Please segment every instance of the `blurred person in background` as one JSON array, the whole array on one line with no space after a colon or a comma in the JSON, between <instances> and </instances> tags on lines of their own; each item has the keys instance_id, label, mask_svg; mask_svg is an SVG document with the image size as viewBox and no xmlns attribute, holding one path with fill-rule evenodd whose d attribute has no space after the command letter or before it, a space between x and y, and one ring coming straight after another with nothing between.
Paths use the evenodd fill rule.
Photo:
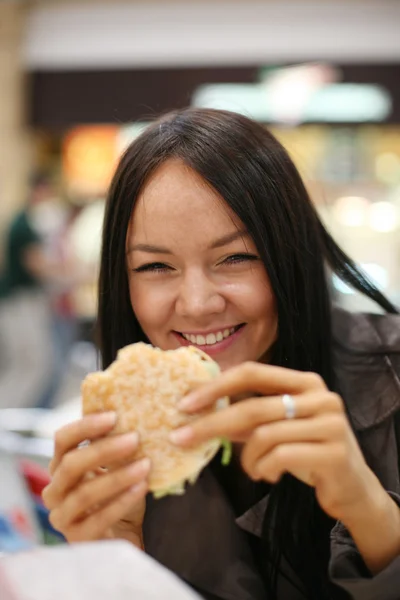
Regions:
<instances>
[{"instance_id":1,"label":"blurred person in background","mask_svg":"<svg viewBox=\"0 0 400 600\"><path fill-rule=\"evenodd\" d=\"M47 407L51 405L59 382L60 366L57 356L58 348L55 336L54 319L51 303L55 296L51 288L58 289L71 280L71 267L63 257L53 252L49 242L50 232L58 229L61 222L61 216L55 202L53 185L48 175L44 173L37 173L32 178L27 203L13 218L6 233L4 266L0 281L0 407L24 408L31 407Z\"/></svg>"},{"instance_id":2,"label":"blurred person in background","mask_svg":"<svg viewBox=\"0 0 400 600\"><path fill-rule=\"evenodd\" d=\"M89 415L64 427L56 435L54 457L50 466L52 481L43 493L52 524L71 542L116 538L126 539L172 570L208 600L338 600L343 598L397 600L400 587L400 391L400 319L398 312L337 245L321 223L300 176L288 154L266 128L238 114L212 110L190 109L169 114L154 123L132 143L121 159L109 191L105 217L99 289L99 329L103 368L108 368L122 347L135 342L147 342L166 351L192 345L211 355L223 372L179 403L181 411L200 415L190 426L173 432L169 441L185 449L211 439L228 438L235 444L231 464L222 467L217 457L183 496L155 499L147 495L150 461L131 461L141 443L137 434L103 436L114 429L116 413ZM328 270L375 302L387 313L381 315L351 314L332 305L327 280ZM227 395L232 401L230 407L205 416L203 410ZM119 461L129 464L111 471L99 467Z\"/></svg>"},{"instance_id":3,"label":"blurred person in background","mask_svg":"<svg viewBox=\"0 0 400 600\"><path fill-rule=\"evenodd\" d=\"M85 283L89 276L93 277L88 269L77 257L70 240L70 232L81 211L81 206L68 204L62 212L61 218L57 220L44 237L46 241L45 246L47 256L51 257L52 263L60 265L60 270L56 276L47 281L47 287L50 303L54 353L53 357L52 388L53 401L58 402L60 388L64 389L64 377L69 378L69 364L70 352L78 336L78 320L75 307L74 295L78 285Z\"/></svg>"}]
</instances>

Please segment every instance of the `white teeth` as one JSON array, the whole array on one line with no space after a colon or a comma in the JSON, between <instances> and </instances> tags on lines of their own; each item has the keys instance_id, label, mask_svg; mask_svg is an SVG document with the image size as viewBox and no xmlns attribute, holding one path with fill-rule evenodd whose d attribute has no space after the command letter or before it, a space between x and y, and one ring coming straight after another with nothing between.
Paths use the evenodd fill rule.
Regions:
<instances>
[{"instance_id":1,"label":"white teeth","mask_svg":"<svg viewBox=\"0 0 400 600\"><path fill-rule=\"evenodd\" d=\"M215 344L217 340L215 335L211 333L206 336L206 344L209 345Z\"/></svg>"},{"instance_id":2,"label":"white teeth","mask_svg":"<svg viewBox=\"0 0 400 600\"><path fill-rule=\"evenodd\" d=\"M236 330L235 326L230 329L222 330L216 333L207 334L207 336L182 333L182 336L187 340L194 344L199 345L213 345L232 335Z\"/></svg>"}]
</instances>

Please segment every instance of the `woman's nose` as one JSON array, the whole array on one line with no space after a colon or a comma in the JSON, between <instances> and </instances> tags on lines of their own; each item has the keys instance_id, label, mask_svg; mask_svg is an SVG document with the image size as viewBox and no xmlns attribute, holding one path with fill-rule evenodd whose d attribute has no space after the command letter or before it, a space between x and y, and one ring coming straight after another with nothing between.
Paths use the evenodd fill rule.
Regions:
<instances>
[{"instance_id":1,"label":"woman's nose","mask_svg":"<svg viewBox=\"0 0 400 600\"><path fill-rule=\"evenodd\" d=\"M196 319L213 314L217 314L224 311L226 303L224 297L208 278L197 275L198 276L187 277L182 283L179 290L179 294L176 301L176 311L180 316L189 317Z\"/></svg>"}]
</instances>

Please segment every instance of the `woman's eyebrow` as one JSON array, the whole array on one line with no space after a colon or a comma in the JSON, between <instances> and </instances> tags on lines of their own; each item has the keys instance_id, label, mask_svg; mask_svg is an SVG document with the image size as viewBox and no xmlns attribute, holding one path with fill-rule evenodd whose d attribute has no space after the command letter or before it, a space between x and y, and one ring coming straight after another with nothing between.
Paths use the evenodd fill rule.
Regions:
<instances>
[{"instance_id":1,"label":"woman's eyebrow","mask_svg":"<svg viewBox=\"0 0 400 600\"><path fill-rule=\"evenodd\" d=\"M152 244L139 243L132 246L128 247L127 253L133 252L134 251L138 251L157 254L167 254L171 255L172 253L170 250L164 247L152 245Z\"/></svg>"},{"instance_id":2,"label":"woman's eyebrow","mask_svg":"<svg viewBox=\"0 0 400 600\"><path fill-rule=\"evenodd\" d=\"M172 251L165 247L144 243L139 243L129 247L127 251L128 254L134 251L139 251L148 253L159 254L165 254L172 255L173 253ZM215 249L223 247L235 241L240 238L248 237L247 231L243 230L235 230L235 231L225 235L223 237L219 238L212 243L209 247L211 249Z\"/></svg>"},{"instance_id":3,"label":"woman's eyebrow","mask_svg":"<svg viewBox=\"0 0 400 600\"><path fill-rule=\"evenodd\" d=\"M247 237L248 237L248 234L246 230L235 230L235 231L220 238L215 241L211 244L210 249L213 249L220 248L229 244L235 241L240 238Z\"/></svg>"}]
</instances>

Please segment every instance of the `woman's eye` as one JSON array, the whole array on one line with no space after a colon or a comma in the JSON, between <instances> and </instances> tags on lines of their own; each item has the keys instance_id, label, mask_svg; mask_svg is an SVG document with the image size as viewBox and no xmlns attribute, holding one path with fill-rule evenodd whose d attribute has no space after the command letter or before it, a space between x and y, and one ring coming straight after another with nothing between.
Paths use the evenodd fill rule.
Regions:
<instances>
[{"instance_id":1,"label":"woman's eye","mask_svg":"<svg viewBox=\"0 0 400 600\"><path fill-rule=\"evenodd\" d=\"M155 263L151 263L145 264L137 268L133 269L133 271L138 273L145 272L164 272L170 269L171 268L163 263L153 262Z\"/></svg>"},{"instance_id":2,"label":"woman's eye","mask_svg":"<svg viewBox=\"0 0 400 600\"><path fill-rule=\"evenodd\" d=\"M228 257L223 261L223 263L228 264L237 264L239 263L258 260L258 256L250 254L243 253L241 254L235 254Z\"/></svg>"}]
</instances>

